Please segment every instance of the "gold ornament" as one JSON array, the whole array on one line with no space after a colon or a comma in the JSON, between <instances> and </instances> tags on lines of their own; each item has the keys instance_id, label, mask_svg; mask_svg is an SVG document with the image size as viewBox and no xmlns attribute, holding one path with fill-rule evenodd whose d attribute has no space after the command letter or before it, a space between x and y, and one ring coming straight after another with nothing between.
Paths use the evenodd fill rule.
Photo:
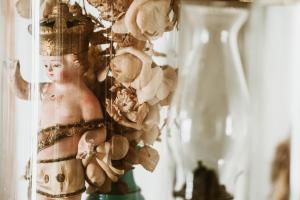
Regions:
<instances>
[{"instance_id":1,"label":"gold ornament","mask_svg":"<svg viewBox=\"0 0 300 200\"><path fill-rule=\"evenodd\" d=\"M51 14L45 19L41 21L40 26L40 54L47 56L59 56L72 53L77 54L88 51L89 45L89 38L93 32L94 26L92 20L86 16L82 15L75 14L70 12L68 5L63 3L58 3L54 8Z\"/></svg>"}]
</instances>

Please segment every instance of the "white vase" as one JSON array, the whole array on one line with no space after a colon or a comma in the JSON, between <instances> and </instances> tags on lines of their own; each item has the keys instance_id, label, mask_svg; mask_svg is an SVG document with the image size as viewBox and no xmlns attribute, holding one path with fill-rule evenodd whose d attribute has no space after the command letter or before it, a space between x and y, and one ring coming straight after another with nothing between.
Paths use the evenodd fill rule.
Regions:
<instances>
[{"instance_id":1,"label":"white vase","mask_svg":"<svg viewBox=\"0 0 300 200\"><path fill-rule=\"evenodd\" d=\"M246 190L246 179L248 156L246 145L248 135L247 134L248 92L243 68L240 57L237 40L239 30L246 20L248 15L247 9L222 5L206 5L183 3L179 33L179 59L179 84L171 110L169 120L170 136L170 143L178 168L176 187L177 191L185 182L186 186L186 197L191 196L191 183L196 177L190 179L200 160L206 169L212 170L217 174L220 184L225 186L227 192L237 200L245 200ZM197 196L192 199L203 199Z\"/></svg>"}]
</instances>

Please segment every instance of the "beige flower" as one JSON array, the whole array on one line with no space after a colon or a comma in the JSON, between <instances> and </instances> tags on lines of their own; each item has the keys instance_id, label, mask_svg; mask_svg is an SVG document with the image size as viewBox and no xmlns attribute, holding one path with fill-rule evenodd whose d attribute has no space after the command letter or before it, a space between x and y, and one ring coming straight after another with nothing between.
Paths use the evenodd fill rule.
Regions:
<instances>
[{"instance_id":1,"label":"beige flower","mask_svg":"<svg viewBox=\"0 0 300 200\"><path fill-rule=\"evenodd\" d=\"M113 77L119 82L124 83L128 83L128 84L134 80L139 75L142 68L142 63L140 59L138 59L135 55L127 53L125 53L123 54L117 55L116 57L112 59L110 65L112 72Z\"/></svg>"},{"instance_id":2,"label":"beige flower","mask_svg":"<svg viewBox=\"0 0 300 200\"><path fill-rule=\"evenodd\" d=\"M126 162L132 164L130 165L135 165L139 164L142 165L143 168L151 172L153 172L155 169L159 161L160 157L158 151L151 147L147 145L143 145L145 146L135 147L131 146L125 159Z\"/></svg>"},{"instance_id":3,"label":"beige flower","mask_svg":"<svg viewBox=\"0 0 300 200\"><path fill-rule=\"evenodd\" d=\"M129 48L124 48L117 51L117 55L111 62L112 73L114 77L118 81L127 88L130 87L134 88L136 91L137 99L139 104L147 103L153 105L160 103L163 105L167 105L171 96L174 91L177 80L177 75L176 71L172 68L167 66L165 67L160 67L155 65L152 60L151 57L142 51L131 47L127 47Z\"/></svg>"},{"instance_id":4,"label":"beige flower","mask_svg":"<svg viewBox=\"0 0 300 200\"><path fill-rule=\"evenodd\" d=\"M146 45L146 42L144 41L139 40L134 37L130 34L129 33L123 34L116 33L112 32L112 40L117 43L117 47L120 48L130 47L134 47L141 50L145 49Z\"/></svg>"},{"instance_id":5,"label":"beige flower","mask_svg":"<svg viewBox=\"0 0 300 200\"><path fill-rule=\"evenodd\" d=\"M127 127L133 128L137 130L141 130L143 126L143 123L149 111L149 108L147 104L140 104L138 103L136 93L134 89L130 88L126 88L120 85L116 85L111 89L114 94L115 92L115 98L113 99L107 99L106 102L106 109L112 118L120 124Z\"/></svg>"},{"instance_id":6,"label":"beige flower","mask_svg":"<svg viewBox=\"0 0 300 200\"><path fill-rule=\"evenodd\" d=\"M83 164L86 169L86 175L90 182L97 186L97 189L101 189L105 184L108 177L112 182L117 182L118 180L125 172L123 169L119 169L114 167L112 163L113 160L120 160L124 158L127 154L129 150L129 144L128 140L124 137L119 135L114 135L109 141L97 146L93 148L93 153L83 159Z\"/></svg>"},{"instance_id":7,"label":"beige flower","mask_svg":"<svg viewBox=\"0 0 300 200\"><path fill-rule=\"evenodd\" d=\"M129 89L123 89L117 92L117 96L114 102L117 105L121 112L125 113L129 113L135 110L137 105L137 98L135 94ZM135 121L134 119L133 121Z\"/></svg>"},{"instance_id":8,"label":"beige flower","mask_svg":"<svg viewBox=\"0 0 300 200\"><path fill-rule=\"evenodd\" d=\"M139 40L154 40L161 36L164 32L172 30L176 22L170 18L170 15L172 8L171 0L134 0L127 11L124 17L116 22L113 26L112 30L116 33L130 33Z\"/></svg>"},{"instance_id":9,"label":"beige flower","mask_svg":"<svg viewBox=\"0 0 300 200\"><path fill-rule=\"evenodd\" d=\"M130 5L132 1L133 0L88 0L88 1L92 6L96 7L98 11L100 11L101 18L105 20L112 21L114 21L121 17L126 11Z\"/></svg>"}]
</instances>

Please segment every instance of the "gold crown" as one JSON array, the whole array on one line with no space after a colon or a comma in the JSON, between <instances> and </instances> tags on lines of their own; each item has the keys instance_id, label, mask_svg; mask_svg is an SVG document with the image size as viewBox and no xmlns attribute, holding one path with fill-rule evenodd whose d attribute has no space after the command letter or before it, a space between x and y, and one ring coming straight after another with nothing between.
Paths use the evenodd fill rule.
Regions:
<instances>
[{"instance_id":1,"label":"gold crown","mask_svg":"<svg viewBox=\"0 0 300 200\"><path fill-rule=\"evenodd\" d=\"M58 56L72 53L76 54L87 51L89 46L89 38L93 31L94 25L90 18L81 14L81 11L75 15L70 12L67 4L63 3L58 3L54 8L51 14L45 19L41 21L40 26L40 54L48 56Z\"/></svg>"}]
</instances>

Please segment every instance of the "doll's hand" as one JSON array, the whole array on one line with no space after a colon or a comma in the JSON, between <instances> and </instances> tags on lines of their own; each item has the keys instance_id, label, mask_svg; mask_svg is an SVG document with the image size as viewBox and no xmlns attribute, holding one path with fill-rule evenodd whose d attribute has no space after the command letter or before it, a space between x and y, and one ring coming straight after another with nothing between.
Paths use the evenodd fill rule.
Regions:
<instances>
[{"instance_id":1,"label":"doll's hand","mask_svg":"<svg viewBox=\"0 0 300 200\"><path fill-rule=\"evenodd\" d=\"M78 145L78 150L76 158L79 159L87 159L91 157L95 154L95 143L93 139L86 140L86 132L81 138Z\"/></svg>"},{"instance_id":2,"label":"doll's hand","mask_svg":"<svg viewBox=\"0 0 300 200\"><path fill-rule=\"evenodd\" d=\"M9 76L11 81L15 81L16 77L18 79L20 76L21 78L20 65L19 61L11 61L13 62L9 64L10 68L9 66Z\"/></svg>"},{"instance_id":3,"label":"doll's hand","mask_svg":"<svg viewBox=\"0 0 300 200\"><path fill-rule=\"evenodd\" d=\"M28 82L24 80L21 74L19 61L11 61L9 64L9 69L10 86L12 90L16 95L18 97L21 99L28 100L30 99L30 90L31 86Z\"/></svg>"}]
</instances>

